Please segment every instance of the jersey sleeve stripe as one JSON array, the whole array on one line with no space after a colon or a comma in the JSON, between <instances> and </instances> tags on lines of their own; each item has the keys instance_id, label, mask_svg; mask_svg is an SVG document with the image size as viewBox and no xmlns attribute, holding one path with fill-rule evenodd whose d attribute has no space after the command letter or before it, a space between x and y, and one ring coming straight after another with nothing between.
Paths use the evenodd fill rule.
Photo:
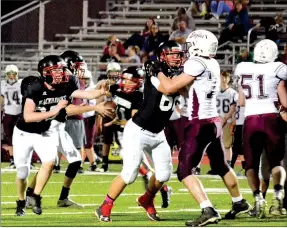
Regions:
<instances>
[{"instance_id":1,"label":"jersey sleeve stripe","mask_svg":"<svg viewBox=\"0 0 287 228\"><path fill-rule=\"evenodd\" d=\"M196 61L202 64L205 69L208 67L206 65L202 60L198 59L193 59Z\"/></svg>"}]
</instances>

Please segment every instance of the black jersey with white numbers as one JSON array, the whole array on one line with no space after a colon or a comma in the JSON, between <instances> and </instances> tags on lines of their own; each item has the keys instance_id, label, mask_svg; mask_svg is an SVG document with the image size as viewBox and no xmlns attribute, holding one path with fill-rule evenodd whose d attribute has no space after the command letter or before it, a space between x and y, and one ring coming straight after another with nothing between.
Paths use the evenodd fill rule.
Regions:
<instances>
[{"instance_id":1,"label":"black jersey with white numbers","mask_svg":"<svg viewBox=\"0 0 287 228\"><path fill-rule=\"evenodd\" d=\"M24 79L22 83L21 87L23 98L22 104L24 109L26 99L30 99L33 100L36 106L36 112L47 112L51 110L58 104L60 100L67 100L70 104L72 100L71 95L74 91L79 89L79 82L76 77L71 75L68 82L55 86L55 90L50 90L45 87L43 81L39 80L35 80L32 82ZM60 122L65 122L66 118L66 113L64 108L59 113L55 118L51 118L38 122L33 122L29 123L25 122L23 115L23 110L16 124L17 128L23 131L31 133L36 133L41 134L49 129L51 120L54 119Z\"/></svg>"},{"instance_id":2,"label":"black jersey with white numbers","mask_svg":"<svg viewBox=\"0 0 287 228\"><path fill-rule=\"evenodd\" d=\"M159 82L158 78L154 77L147 77L145 81L143 94L144 98L141 106L138 111L133 117L133 122L139 126L143 129L147 130L153 133L157 133L161 132L168 123L172 113L175 108L175 105L179 98L179 94L177 93L170 95L165 95L159 91L158 91L156 87Z\"/></svg>"}]
</instances>

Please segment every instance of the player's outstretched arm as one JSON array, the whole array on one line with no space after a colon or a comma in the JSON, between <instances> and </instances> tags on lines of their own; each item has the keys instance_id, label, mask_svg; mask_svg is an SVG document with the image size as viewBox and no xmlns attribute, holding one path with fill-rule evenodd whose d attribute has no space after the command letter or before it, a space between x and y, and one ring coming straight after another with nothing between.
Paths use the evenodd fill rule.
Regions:
<instances>
[{"instance_id":1,"label":"player's outstretched arm","mask_svg":"<svg viewBox=\"0 0 287 228\"><path fill-rule=\"evenodd\" d=\"M195 78L185 73L181 73L181 74L175 77L171 78L166 77L161 71L160 73L159 71L158 76L160 83L167 92L167 93L171 94L175 93L186 86L190 84L194 81Z\"/></svg>"},{"instance_id":2,"label":"player's outstretched arm","mask_svg":"<svg viewBox=\"0 0 287 228\"><path fill-rule=\"evenodd\" d=\"M238 88L238 103L240 107L246 106L245 105L245 95L243 89L241 85L239 85Z\"/></svg>"},{"instance_id":3,"label":"player's outstretched arm","mask_svg":"<svg viewBox=\"0 0 287 228\"><path fill-rule=\"evenodd\" d=\"M110 107L102 105L105 103L102 103L94 106L93 106L84 105L86 106L76 105L71 104L66 107L65 109L68 116L83 114L83 113L91 111L95 111L100 114L100 115L105 117L106 116L112 117L114 112L114 110Z\"/></svg>"},{"instance_id":4,"label":"player's outstretched arm","mask_svg":"<svg viewBox=\"0 0 287 228\"><path fill-rule=\"evenodd\" d=\"M75 98L84 99L92 100L90 99L96 99L102 96L105 96L110 97L111 95L112 94L108 91L102 90L91 90L87 91L81 90L77 90L73 92L71 96L71 97Z\"/></svg>"},{"instance_id":5,"label":"player's outstretched arm","mask_svg":"<svg viewBox=\"0 0 287 228\"><path fill-rule=\"evenodd\" d=\"M30 122L39 122L46 119L56 116L60 111L63 108L65 108L68 102L65 100L61 100L53 109L48 112L36 112L36 105L32 99L28 98L26 98L24 106L23 115L25 122L29 123Z\"/></svg>"}]
</instances>

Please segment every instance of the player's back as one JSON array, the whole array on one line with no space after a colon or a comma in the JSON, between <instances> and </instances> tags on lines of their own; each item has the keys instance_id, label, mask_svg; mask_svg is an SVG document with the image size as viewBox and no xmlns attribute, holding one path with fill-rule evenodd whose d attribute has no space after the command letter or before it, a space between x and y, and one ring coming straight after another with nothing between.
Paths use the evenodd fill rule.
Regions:
<instances>
[{"instance_id":1,"label":"player's back","mask_svg":"<svg viewBox=\"0 0 287 228\"><path fill-rule=\"evenodd\" d=\"M144 98L140 107L138 111L133 118L133 122L142 128L149 131L154 133L158 133L162 131L167 124L174 109L175 108L175 104L179 97L178 93L170 95L170 96L162 94L155 86L159 82L157 78L153 77L151 78L146 78L143 96ZM153 83L152 79L157 81L157 83Z\"/></svg>"},{"instance_id":2,"label":"player's back","mask_svg":"<svg viewBox=\"0 0 287 228\"><path fill-rule=\"evenodd\" d=\"M246 99L245 104L245 116L261 114L274 113L279 113L275 105L278 100L277 87L280 80L286 80L286 65L280 62L262 63L243 62L238 64L235 71L235 75L240 78L242 87L244 91Z\"/></svg>"},{"instance_id":3,"label":"player's back","mask_svg":"<svg viewBox=\"0 0 287 228\"><path fill-rule=\"evenodd\" d=\"M220 87L220 67L217 61L212 58L192 57L185 63L184 70L185 73L190 75L196 77L194 81L189 90L189 100L188 109L191 119L197 118L200 119L206 119L218 116L216 104L216 97Z\"/></svg>"},{"instance_id":4,"label":"player's back","mask_svg":"<svg viewBox=\"0 0 287 228\"><path fill-rule=\"evenodd\" d=\"M4 98L4 105L5 113L8 114L13 115L17 115L21 113L22 103L22 97L20 89L21 85L22 79L20 79L15 82L16 83L11 84L4 80L1 81L1 94Z\"/></svg>"}]
</instances>

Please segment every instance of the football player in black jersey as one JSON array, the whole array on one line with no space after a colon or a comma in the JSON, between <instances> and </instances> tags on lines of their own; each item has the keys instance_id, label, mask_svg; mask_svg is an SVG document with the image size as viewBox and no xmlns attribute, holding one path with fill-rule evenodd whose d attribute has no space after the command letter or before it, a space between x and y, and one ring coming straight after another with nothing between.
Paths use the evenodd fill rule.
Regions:
<instances>
[{"instance_id":1,"label":"football player in black jersey","mask_svg":"<svg viewBox=\"0 0 287 228\"><path fill-rule=\"evenodd\" d=\"M42 77L29 77L23 80L21 87L21 92L23 96L23 110L14 129L13 140L13 144L15 147L15 163L17 171L17 190L19 198L17 205L16 215L20 216L25 215L25 192L30 169L30 163L33 150L37 152L42 162L42 165L38 173L34 190L32 194L31 201L34 213L38 214L42 213L40 192L41 193L51 174L57 152L58 140L59 135L57 131L57 127L66 120L66 116L94 110L103 115L110 115L111 111L102 104L93 107L83 106L67 105L71 103L71 97L77 97L91 99L99 97L103 95L107 95L107 91L80 91L78 88L78 81L76 77L70 74L66 67L68 66L60 56L51 55L46 57L39 62L38 66L38 70ZM66 178L74 179L81 162L70 163L66 173ZM68 196L69 188L66 191Z\"/></svg>"},{"instance_id":2,"label":"football player in black jersey","mask_svg":"<svg viewBox=\"0 0 287 228\"><path fill-rule=\"evenodd\" d=\"M137 204L145 209L150 220L160 220L155 209L153 201L156 194L161 188L164 182L168 181L172 173L172 161L170 148L166 140L163 129L167 124L174 109L174 105L178 98L178 94L169 96L160 84L159 79L152 77L156 80L151 80L151 75L154 75L155 69L152 68L157 64L146 65L147 75L144 86L144 98L139 109L131 119L127 123L124 129L122 144L122 149L123 166L121 174L113 181L106 197L102 205L96 209L95 213L99 220L107 222L111 221L110 214L113 207L113 203L129 183L130 184L134 182L138 174L138 170L143 158L144 151L152 158L154 165L155 173L150 179L148 188L145 194L137 199ZM164 69L166 74L172 76L172 72L178 69L182 64L184 54L180 45L173 41L168 41L159 45L158 54L158 63Z\"/></svg>"}]
</instances>

